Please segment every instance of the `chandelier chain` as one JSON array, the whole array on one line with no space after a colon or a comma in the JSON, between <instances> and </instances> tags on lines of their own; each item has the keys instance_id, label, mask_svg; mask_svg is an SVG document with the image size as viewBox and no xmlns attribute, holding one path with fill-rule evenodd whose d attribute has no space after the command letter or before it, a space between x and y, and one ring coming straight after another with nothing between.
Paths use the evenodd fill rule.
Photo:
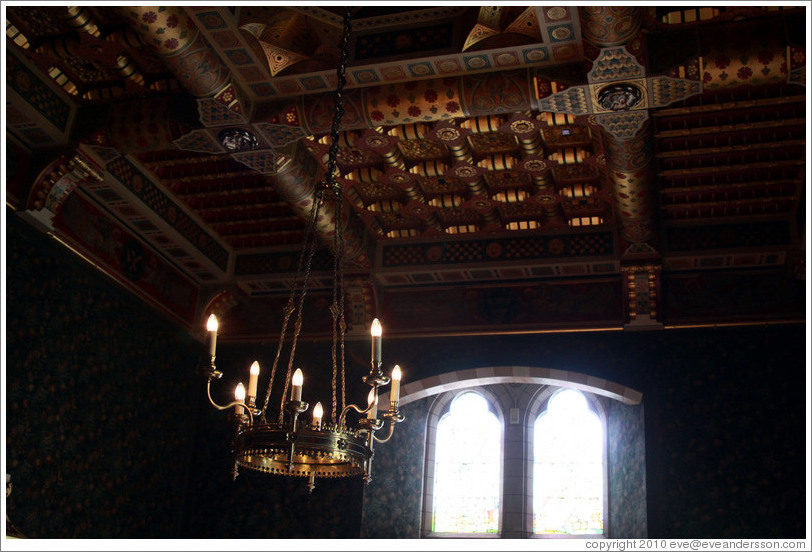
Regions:
<instances>
[{"instance_id":1,"label":"chandelier chain","mask_svg":"<svg viewBox=\"0 0 812 552\"><path fill-rule=\"evenodd\" d=\"M314 198L314 202L308 227L308 231L305 238L305 243L310 242L308 247L298 304L296 311L296 319L294 323L294 330L291 342L291 347L285 381L285 386L281 398L279 419L282 424L284 417L284 406L287 399L290 383L296 348L302 325L302 318L304 307L305 298L307 293L312 267L312 262L317 246L317 240L315 234L315 227L318 219L318 215L324 200L323 190L316 190ZM295 294L296 288L295 283L292 294Z\"/></svg>"},{"instance_id":2,"label":"chandelier chain","mask_svg":"<svg viewBox=\"0 0 812 552\"><path fill-rule=\"evenodd\" d=\"M335 91L335 111L331 127L331 143L328 154L327 183L333 194L335 214L334 249L333 306L332 377L332 407L331 418L335 423L338 418L337 379L340 371L342 388L341 393L341 410L345 407L344 383L345 379L344 339L346 328L344 305L344 296L343 263L344 253L343 226L343 197L341 184L337 179L337 159L339 140L340 123L344 113L343 100L343 90L346 83L345 73L348 60L348 41L351 30L351 8L348 7L344 17L344 26L342 38L339 48L340 54L340 62L337 71L337 87Z\"/></svg>"},{"instance_id":3,"label":"chandelier chain","mask_svg":"<svg viewBox=\"0 0 812 552\"><path fill-rule=\"evenodd\" d=\"M300 284L298 275L292 284L291 290L288 300L284 309L284 316L281 330L276 352L273 363L268 387L262 409L262 415L264 420L269 403L277 368L285 341L292 313L296 311L295 304L295 298L297 289ZM303 273L309 249L308 244L315 239L315 221L317 220L318 202L318 197L314 197L314 206L311 210L309 221L305 229L305 233L299 253L298 257L296 274L299 275ZM287 379L289 382L290 376L290 368L288 370ZM282 397L287 393L287 383ZM307 286L303 284L303 291Z\"/></svg>"},{"instance_id":4,"label":"chandelier chain","mask_svg":"<svg viewBox=\"0 0 812 552\"><path fill-rule=\"evenodd\" d=\"M284 317L281 332L274 359L272 366L270 378L265 398L262 409L262 418L266 421L266 414L269 402L277 368L280 358L287 330L291 316L295 309L294 304L294 298L292 293L284 308Z\"/></svg>"}]
</instances>

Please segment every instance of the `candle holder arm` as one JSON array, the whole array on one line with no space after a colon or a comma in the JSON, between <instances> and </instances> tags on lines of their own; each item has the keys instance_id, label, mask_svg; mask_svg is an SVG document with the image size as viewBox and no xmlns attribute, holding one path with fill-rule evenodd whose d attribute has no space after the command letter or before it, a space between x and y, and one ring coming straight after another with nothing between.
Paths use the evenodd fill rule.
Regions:
<instances>
[{"instance_id":1,"label":"candle holder arm","mask_svg":"<svg viewBox=\"0 0 812 552\"><path fill-rule=\"evenodd\" d=\"M244 401L240 401L236 400L226 405L219 405L214 402L211 396L210 388L211 384L211 379L209 379L207 383L207 396L210 403L214 407L219 410L226 410L235 406L240 405L244 407L244 411L248 413L249 421L250 424L253 424L253 415L250 408L246 405Z\"/></svg>"}]
</instances>

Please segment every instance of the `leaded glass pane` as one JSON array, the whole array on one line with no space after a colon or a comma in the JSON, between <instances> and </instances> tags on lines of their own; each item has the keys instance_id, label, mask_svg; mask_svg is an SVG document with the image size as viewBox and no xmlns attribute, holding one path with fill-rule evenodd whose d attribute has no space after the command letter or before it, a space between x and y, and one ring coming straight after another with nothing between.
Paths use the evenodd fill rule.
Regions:
<instances>
[{"instance_id":1,"label":"leaded glass pane","mask_svg":"<svg viewBox=\"0 0 812 552\"><path fill-rule=\"evenodd\" d=\"M432 530L436 532L471 533L498 533L499 527L501 460L502 456L501 425L495 415L489 411L487 401L477 393L467 392L459 396L452 402L450 410L438 423L436 439Z\"/></svg>"},{"instance_id":2,"label":"leaded glass pane","mask_svg":"<svg viewBox=\"0 0 812 552\"><path fill-rule=\"evenodd\" d=\"M557 393L550 399L547 411L536 419L534 430L533 524L535 533L579 535L603 533L603 439L601 423L596 415L588 408L585 397L577 391L564 390Z\"/></svg>"}]
</instances>

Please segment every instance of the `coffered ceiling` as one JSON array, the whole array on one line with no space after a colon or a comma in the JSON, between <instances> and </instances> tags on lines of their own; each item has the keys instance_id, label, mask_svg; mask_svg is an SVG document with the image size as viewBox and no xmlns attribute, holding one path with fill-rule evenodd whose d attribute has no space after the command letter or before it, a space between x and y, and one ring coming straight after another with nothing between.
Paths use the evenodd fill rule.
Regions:
<instances>
[{"instance_id":1,"label":"coffered ceiling","mask_svg":"<svg viewBox=\"0 0 812 552\"><path fill-rule=\"evenodd\" d=\"M679 8L543 6L353 7L337 164L345 193L341 210L328 203L316 231L324 246L314 260L310 336L326 333L333 231L340 223L347 246L349 336L363 333L374 316L382 317L391 336L657 328L704 324L774 323L804 320L806 140L806 9L802 7ZM223 339L264 340L277 332L328 151L345 8L332 6L84 7L18 5L6 7L7 203L18 215L53 235L147 302L196 333L208 311L223 316Z\"/></svg>"}]
</instances>

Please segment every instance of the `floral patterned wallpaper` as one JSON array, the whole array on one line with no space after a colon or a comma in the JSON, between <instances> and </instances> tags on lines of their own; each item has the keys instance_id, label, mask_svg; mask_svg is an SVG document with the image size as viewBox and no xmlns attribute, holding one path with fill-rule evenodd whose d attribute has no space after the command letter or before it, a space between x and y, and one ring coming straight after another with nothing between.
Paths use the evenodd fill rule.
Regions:
<instances>
[{"instance_id":1,"label":"floral patterned wallpaper","mask_svg":"<svg viewBox=\"0 0 812 552\"><path fill-rule=\"evenodd\" d=\"M422 508L423 466L425 452L426 426L430 397L402 406L401 413L407 418L397 426L390 441L377 446L372 466L373 474L365 493L361 537L366 538L420 538L420 516Z\"/></svg>"},{"instance_id":2,"label":"floral patterned wallpaper","mask_svg":"<svg viewBox=\"0 0 812 552\"><path fill-rule=\"evenodd\" d=\"M8 516L21 532L31 538L170 538L179 535L187 481L188 452L194 411L187 399L191 390L191 340L160 316L53 241L49 240L12 216L7 218L6 373L6 471L11 474L14 490L8 501Z\"/></svg>"},{"instance_id":3,"label":"floral patterned wallpaper","mask_svg":"<svg viewBox=\"0 0 812 552\"><path fill-rule=\"evenodd\" d=\"M609 489L609 525L611 538L645 538L648 534L647 514L644 405L629 406L615 400L607 400L608 481Z\"/></svg>"}]
</instances>

